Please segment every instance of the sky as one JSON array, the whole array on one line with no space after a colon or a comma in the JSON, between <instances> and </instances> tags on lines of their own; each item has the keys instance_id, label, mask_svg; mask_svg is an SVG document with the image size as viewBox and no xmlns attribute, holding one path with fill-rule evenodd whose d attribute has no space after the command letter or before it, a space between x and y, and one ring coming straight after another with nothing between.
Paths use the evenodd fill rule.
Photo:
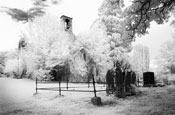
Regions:
<instances>
[{"instance_id":1,"label":"sky","mask_svg":"<svg viewBox=\"0 0 175 115\"><path fill-rule=\"evenodd\" d=\"M98 16L98 9L102 3L103 0L62 0L62 1L59 6L49 9L50 12L59 17L63 14L73 18L73 32L76 34L87 31L93 22ZM154 23L151 23L151 27L149 30L149 34L146 35L136 39L136 41L132 44L139 44L137 43L147 46L150 50L150 54L151 60L155 60L154 59L158 54L159 49L161 44L165 42L166 40L171 39L175 29L168 24L158 25ZM9 16L4 13L0 13L0 51L8 51L17 48L20 37L19 37L21 33L21 25L12 20ZM25 10L29 9L31 6L31 0L0 0L0 6L4 6L14 8L19 8ZM126 2L124 2L128 4L130 3Z\"/></svg>"},{"instance_id":2,"label":"sky","mask_svg":"<svg viewBox=\"0 0 175 115\"><path fill-rule=\"evenodd\" d=\"M150 29L148 29L149 34L147 34L141 37L137 37L134 43L133 42L134 46L136 44L141 44L148 47L149 49L150 55L151 53L150 58L153 59L157 56L158 56L159 52L160 49L162 44L173 37L173 34L175 34L175 28L174 28L171 26L170 25L171 21L168 21L170 22L160 25L159 25L154 22L151 23L151 25Z\"/></svg>"}]
</instances>

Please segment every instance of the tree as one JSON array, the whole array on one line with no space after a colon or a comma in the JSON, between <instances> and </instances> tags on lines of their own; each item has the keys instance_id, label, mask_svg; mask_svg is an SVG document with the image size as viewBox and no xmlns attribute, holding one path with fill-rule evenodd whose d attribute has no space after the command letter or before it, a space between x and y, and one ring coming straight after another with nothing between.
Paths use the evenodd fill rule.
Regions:
<instances>
[{"instance_id":1,"label":"tree","mask_svg":"<svg viewBox=\"0 0 175 115\"><path fill-rule=\"evenodd\" d=\"M55 17L51 15L47 14L42 17L38 17L36 18L31 22L29 22L29 27L27 30L26 37L25 39L28 44L26 49L22 52L22 55L28 64L27 64L29 69L30 68L32 69L31 72L35 70L36 68L37 72L39 70L47 71L47 68L52 68L57 65L63 65L70 57L70 51L72 43L74 39L74 36L69 34L70 33L66 32L58 22L56 17ZM34 67L29 67L31 66L36 66Z\"/></svg>"},{"instance_id":2,"label":"tree","mask_svg":"<svg viewBox=\"0 0 175 115\"><path fill-rule=\"evenodd\" d=\"M150 22L155 21L159 24L161 24L165 22L169 19L170 15L170 13L174 10L175 2L174 0L132 0L132 5L125 8L123 6L123 0L104 0L104 1L101 7L100 8L100 16L102 15L106 15L106 18L103 18L104 22L110 22L109 27L113 30L115 24L112 23L116 23L119 27L122 32L120 32L121 36L122 39L125 40L125 43L133 41L136 36L139 35L139 36L148 33L147 28L151 27L150 26ZM119 26L117 22L114 21L114 19L116 19L119 18L123 20L120 20L120 25L122 25L123 26ZM106 21L106 19L108 19L111 21ZM117 32L117 30L114 31Z\"/></svg>"},{"instance_id":3,"label":"tree","mask_svg":"<svg viewBox=\"0 0 175 115\"><path fill-rule=\"evenodd\" d=\"M149 71L150 65L150 61L149 48L146 46L144 46L144 57L143 55L145 62L144 60L144 64L145 66L144 71Z\"/></svg>"},{"instance_id":4,"label":"tree","mask_svg":"<svg viewBox=\"0 0 175 115\"><path fill-rule=\"evenodd\" d=\"M19 75L18 67L19 65L17 64L19 64L17 60L18 54L18 52L16 48L14 51L2 52L3 58L2 59L4 60L3 65L4 65L3 68L3 73L7 75L7 76L11 74L13 76L17 77L18 73Z\"/></svg>"},{"instance_id":5,"label":"tree","mask_svg":"<svg viewBox=\"0 0 175 115\"><path fill-rule=\"evenodd\" d=\"M123 0L104 0L100 8L99 9L99 17L98 22L102 23L100 24L106 27L106 33L109 40L110 47L109 54L114 63L120 60L121 61L124 56L125 58L125 53L130 52L132 49L131 40L128 39L127 34L129 33L125 32L125 21L124 23L125 18L123 15L123 9L124 7Z\"/></svg>"},{"instance_id":6,"label":"tree","mask_svg":"<svg viewBox=\"0 0 175 115\"><path fill-rule=\"evenodd\" d=\"M107 34L109 39L110 39L111 43L111 44L115 44L115 47L124 46L122 47L126 47L130 44L126 44L132 41L128 41L126 36L127 36L125 32L124 34L124 18L126 17L123 17L123 10L122 10L124 6L123 1L124 0L104 0L100 8L99 9L99 19L102 23L103 24L105 25Z\"/></svg>"},{"instance_id":7,"label":"tree","mask_svg":"<svg viewBox=\"0 0 175 115\"><path fill-rule=\"evenodd\" d=\"M7 52L0 52L0 74L3 74L4 72L5 65L7 58Z\"/></svg>"},{"instance_id":8,"label":"tree","mask_svg":"<svg viewBox=\"0 0 175 115\"><path fill-rule=\"evenodd\" d=\"M90 72L92 68L92 66L95 66L97 72L95 72L96 74L95 76L102 80L102 78L103 80L106 73L106 70L112 67L111 65L110 64L110 59L109 55L110 47L109 40L106 34L106 30L105 26L103 26L99 23L94 23L91 27L89 31L85 33L81 33L81 34L77 36L77 41L74 41L78 43L78 45L77 45L80 52L82 52L83 55L81 56L84 58L77 59L79 60L81 59L81 62L77 62L77 64L80 64L81 67L84 67L84 72L85 74ZM108 65L111 66L111 67L108 67ZM82 63L84 66L81 65Z\"/></svg>"},{"instance_id":9,"label":"tree","mask_svg":"<svg viewBox=\"0 0 175 115\"><path fill-rule=\"evenodd\" d=\"M126 18L125 21L126 23L125 30L129 32L131 34L128 36L131 40L132 39L137 35L143 35L147 33L147 28L151 27L150 26L150 22L154 21L158 23L159 24L161 24L167 21L170 16L170 14L173 10L175 5L175 1L173 0L133 0L133 4L127 8L125 9L124 14Z\"/></svg>"},{"instance_id":10,"label":"tree","mask_svg":"<svg viewBox=\"0 0 175 115\"><path fill-rule=\"evenodd\" d=\"M149 51L148 47L144 46L140 44L139 44L135 46L134 47L134 48L131 61L133 70L138 71L136 72L141 73L149 71L149 66L150 62Z\"/></svg>"},{"instance_id":11,"label":"tree","mask_svg":"<svg viewBox=\"0 0 175 115\"><path fill-rule=\"evenodd\" d=\"M160 50L159 55L158 55L156 60L157 60L158 67L159 67L158 69L163 71L165 73L167 72L172 73L174 71L172 67L174 66L175 62L174 57L175 59L175 53L174 55L175 51L174 42L175 44L174 38L170 40L168 40L164 43L161 45L161 49Z\"/></svg>"},{"instance_id":12,"label":"tree","mask_svg":"<svg viewBox=\"0 0 175 115\"><path fill-rule=\"evenodd\" d=\"M21 10L16 8L14 8L0 7L4 9L0 12L4 12L7 13L10 17L11 15L11 18L18 22L21 21L25 23L29 21L31 21L37 16L41 16L46 13L45 12L43 9L44 8L32 8L26 11Z\"/></svg>"},{"instance_id":13,"label":"tree","mask_svg":"<svg viewBox=\"0 0 175 115\"><path fill-rule=\"evenodd\" d=\"M55 5L59 4L62 0L32 0L34 5L37 6L45 7L49 7L51 5Z\"/></svg>"},{"instance_id":14,"label":"tree","mask_svg":"<svg viewBox=\"0 0 175 115\"><path fill-rule=\"evenodd\" d=\"M116 38L118 36L115 36L115 34L122 33L122 29L121 25L122 19L122 14L123 0L119 1L121 0L104 0L100 8L99 9L99 17L102 23L105 25L108 37Z\"/></svg>"},{"instance_id":15,"label":"tree","mask_svg":"<svg viewBox=\"0 0 175 115\"><path fill-rule=\"evenodd\" d=\"M48 7L49 7L49 3L56 5L62 1L60 0L52 0L49 2L46 0L33 0L33 4L34 6L28 10L26 11L24 11L20 9L15 8L1 7L1 10L0 11L3 12L7 13L10 17L11 15L11 18L18 22L23 22L25 23L31 21L36 17L39 16L43 16L45 14L47 6Z\"/></svg>"},{"instance_id":16,"label":"tree","mask_svg":"<svg viewBox=\"0 0 175 115\"><path fill-rule=\"evenodd\" d=\"M91 70L90 68L94 65L95 65L96 71L96 77L97 81L99 78L102 82L103 81L105 80L104 76L106 75L107 70L112 68L115 62L119 60L122 62L123 66L127 63L127 64L131 64L129 62L129 58L127 54L124 53L128 52L126 50L126 48L120 47L116 47L115 44L111 44L111 39L108 37L111 37L107 34L108 32L106 26L101 21L97 20L96 20L95 24L94 22L90 29L87 33L80 34L77 38L78 41L75 41L80 45L77 45L81 55L78 56L81 56L77 58L78 61L76 62L77 64L75 68L76 68L80 67L79 71L83 71L83 73L89 72L91 72L87 70Z\"/></svg>"},{"instance_id":17,"label":"tree","mask_svg":"<svg viewBox=\"0 0 175 115\"><path fill-rule=\"evenodd\" d=\"M51 15L47 14L42 17L37 17L31 21L28 22L28 28L24 28L27 30L23 33L22 38L25 43L23 44L21 48L16 51L15 56L11 55L11 58L7 60L5 71L10 73L14 73L19 76L22 76L27 75L28 78L35 77L35 75L38 75L38 77L45 77L45 76L49 71L49 70L58 65L61 66L65 64L71 59L70 54L71 47L72 45L72 41L75 39L74 36L65 31L59 23L57 19L58 18ZM11 68L10 63L14 63L12 67Z\"/></svg>"}]
</instances>

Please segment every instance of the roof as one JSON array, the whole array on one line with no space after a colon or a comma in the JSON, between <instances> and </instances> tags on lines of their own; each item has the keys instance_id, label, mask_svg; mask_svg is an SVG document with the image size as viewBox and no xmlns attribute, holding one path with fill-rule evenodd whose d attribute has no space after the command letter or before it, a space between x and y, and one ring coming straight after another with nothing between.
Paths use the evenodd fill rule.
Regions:
<instances>
[{"instance_id":1,"label":"roof","mask_svg":"<svg viewBox=\"0 0 175 115\"><path fill-rule=\"evenodd\" d=\"M73 18L63 15L59 18L67 18L71 19Z\"/></svg>"}]
</instances>

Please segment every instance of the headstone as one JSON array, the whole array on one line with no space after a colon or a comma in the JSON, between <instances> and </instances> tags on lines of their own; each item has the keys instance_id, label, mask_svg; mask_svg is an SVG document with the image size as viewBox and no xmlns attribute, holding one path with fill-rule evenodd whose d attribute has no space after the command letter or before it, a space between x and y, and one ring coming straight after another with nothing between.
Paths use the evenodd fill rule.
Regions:
<instances>
[{"instance_id":1,"label":"headstone","mask_svg":"<svg viewBox=\"0 0 175 115\"><path fill-rule=\"evenodd\" d=\"M143 86L146 87L154 86L155 84L154 72L144 72L143 75Z\"/></svg>"},{"instance_id":2,"label":"headstone","mask_svg":"<svg viewBox=\"0 0 175 115\"><path fill-rule=\"evenodd\" d=\"M106 76L106 81L107 85L106 90L107 95L108 95L112 93L113 93L114 85L114 79L112 73L112 71L110 70L108 70Z\"/></svg>"}]
</instances>

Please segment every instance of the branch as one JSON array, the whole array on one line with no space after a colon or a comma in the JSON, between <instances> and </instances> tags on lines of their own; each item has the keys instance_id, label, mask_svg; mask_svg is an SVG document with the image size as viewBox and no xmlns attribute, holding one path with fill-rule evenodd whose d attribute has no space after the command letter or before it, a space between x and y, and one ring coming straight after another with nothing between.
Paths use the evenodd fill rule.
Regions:
<instances>
[{"instance_id":1,"label":"branch","mask_svg":"<svg viewBox=\"0 0 175 115\"><path fill-rule=\"evenodd\" d=\"M130 8L130 11L128 13L129 17L127 23L128 21L127 27L130 27L127 29L126 27L126 31L131 31L131 36L130 34L129 38L132 39L134 38L136 34L138 34L142 35L146 33L146 30L149 26L150 22L154 20L159 24L163 23L163 21L169 18L168 15L171 10L172 10L175 5L175 0L170 0L158 1L158 3L154 2L154 0L136 0L132 2L134 3L133 4ZM137 7L135 9L135 6L139 6ZM134 21L134 24L131 23ZM155 15L156 17L153 16Z\"/></svg>"}]
</instances>

